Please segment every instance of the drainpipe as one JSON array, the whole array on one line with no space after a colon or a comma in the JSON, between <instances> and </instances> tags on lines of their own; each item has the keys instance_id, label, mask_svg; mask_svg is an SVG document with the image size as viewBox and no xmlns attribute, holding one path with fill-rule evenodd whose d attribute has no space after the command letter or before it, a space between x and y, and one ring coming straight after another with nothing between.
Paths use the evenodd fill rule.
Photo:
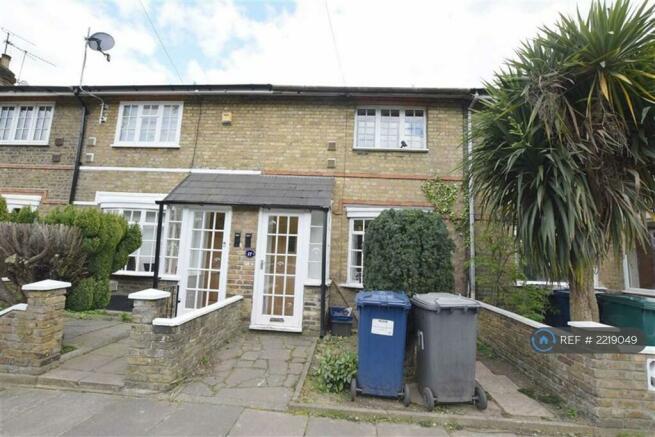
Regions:
<instances>
[{"instance_id":1,"label":"drainpipe","mask_svg":"<svg viewBox=\"0 0 655 437\"><path fill-rule=\"evenodd\" d=\"M469 256L469 297L475 299L476 297L476 277L475 254L475 197L473 191L473 181L471 175L471 160L473 149L472 126L472 111L473 107L480 97L478 92L476 91L470 104L467 109L467 137L468 143L467 147L468 171L469 212L469 247L470 251Z\"/></svg>"},{"instance_id":2,"label":"drainpipe","mask_svg":"<svg viewBox=\"0 0 655 437\"><path fill-rule=\"evenodd\" d=\"M323 210L322 254L321 270L320 301L320 337L323 338L326 331L325 321L326 309L326 297L327 289L326 280L327 274L326 270L327 256L327 243L328 209Z\"/></svg>"},{"instance_id":3,"label":"drainpipe","mask_svg":"<svg viewBox=\"0 0 655 437\"><path fill-rule=\"evenodd\" d=\"M78 181L81 162L81 157L84 141L89 110L86 104L80 96L80 87L70 87L74 95L82 108L80 125L80 129L77 148L75 158L72 182L70 191L69 204L73 204L76 196L77 183Z\"/></svg>"}]
</instances>

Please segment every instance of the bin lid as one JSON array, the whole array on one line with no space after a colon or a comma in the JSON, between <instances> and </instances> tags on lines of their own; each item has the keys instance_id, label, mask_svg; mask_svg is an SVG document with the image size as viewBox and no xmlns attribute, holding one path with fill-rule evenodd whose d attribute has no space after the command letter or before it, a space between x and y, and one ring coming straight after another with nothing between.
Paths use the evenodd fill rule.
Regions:
<instances>
[{"instance_id":1,"label":"bin lid","mask_svg":"<svg viewBox=\"0 0 655 437\"><path fill-rule=\"evenodd\" d=\"M432 311L438 311L442 309L460 308L462 309L479 308L480 304L476 300L449 293L444 293L432 292L430 293L414 295L411 300L414 305L421 308Z\"/></svg>"},{"instance_id":2,"label":"bin lid","mask_svg":"<svg viewBox=\"0 0 655 437\"><path fill-rule=\"evenodd\" d=\"M556 288L558 289L553 289L553 294L564 294L569 295L570 293L570 288ZM602 288L595 288L595 294L602 294L606 293L606 289Z\"/></svg>"},{"instance_id":3,"label":"bin lid","mask_svg":"<svg viewBox=\"0 0 655 437\"><path fill-rule=\"evenodd\" d=\"M621 293L606 293L598 296L599 299L608 303L631 306L649 310L655 310L655 298L645 296L625 294Z\"/></svg>"},{"instance_id":4,"label":"bin lid","mask_svg":"<svg viewBox=\"0 0 655 437\"><path fill-rule=\"evenodd\" d=\"M363 306L378 306L397 307L407 309L411 308L411 304L406 294L401 291L390 291L382 290L380 291L363 291L358 293L356 297L356 303L358 307Z\"/></svg>"}]
</instances>

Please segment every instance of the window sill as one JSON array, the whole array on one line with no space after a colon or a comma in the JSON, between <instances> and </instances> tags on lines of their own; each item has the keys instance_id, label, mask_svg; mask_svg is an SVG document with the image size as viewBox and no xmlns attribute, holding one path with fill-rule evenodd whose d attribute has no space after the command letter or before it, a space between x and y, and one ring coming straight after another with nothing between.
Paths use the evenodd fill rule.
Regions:
<instances>
[{"instance_id":1,"label":"window sill","mask_svg":"<svg viewBox=\"0 0 655 437\"><path fill-rule=\"evenodd\" d=\"M655 297L655 289L632 288L627 288L627 289L622 290L623 293L650 297Z\"/></svg>"},{"instance_id":2,"label":"window sill","mask_svg":"<svg viewBox=\"0 0 655 437\"><path fill-rule=\"evenodd\" d=\"M308 279L306 279L303 285L306 286L319 287L321 286L321 282L320 280ZM332 282L332 280L327 278L326 283L327 286L331 286Z\"/></svg>"},{"instance_id":3,"label":"window sill","mask_svg":"<svg viewBox=\"0 0 655 437\"><path fill-rule=\"evenodd\" d=\"M39 147L49 147L49 143L48 142L42 143L44 142L22 142L24 143L18 142L0 142L0 147L3 146L18 146Z\"/></svg>"},{"instance_id":4,"label":"window sill","mask_svg":"<svg viewBox=\"0 0 655 437\"><path fill-rule=\"evenodd\" d=\"M150 144L128 143L115 143L110 145L113 148L140 148L161 149L179 149L181 145L177 144Z\"/></svg>"},{"instance_id":5,"label":"window sill","mask_svg":"<svg viewBox=\"0 0 655 437\"><path fill-rule=\"evenodd\" d=\"M410 153L428 153L429 149L425 148L421 149L415 148L372 148L357 147L353 147L353 151L358 152L387 152Z\"/></svg>"},{"instance_id":6,"label":"window sill","mask_svg":"<svg viewBox=\"0 0 655 437\"><path fill-rule=\"evenodd\" d=\"M358 289L362 289L364 288L362 284L358 283L343 283L339 284L340 287Z\"/></svg>"}]
</instances>

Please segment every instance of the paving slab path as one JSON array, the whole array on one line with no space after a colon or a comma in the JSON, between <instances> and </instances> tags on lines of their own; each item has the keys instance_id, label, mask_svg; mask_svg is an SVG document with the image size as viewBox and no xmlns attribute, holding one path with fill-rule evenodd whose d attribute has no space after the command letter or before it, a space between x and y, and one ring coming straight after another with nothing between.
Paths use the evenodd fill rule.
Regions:
<instances>
[{"instance_id":1,"label":"paving slab path","mask_svg":"<svg viewBox=\"0 0 655 437\"><path fill-rule=\"evenodd\" d=\"M240 436L244 437L293 436L431 436L442 437L451 435L459 437L474 436L514 436L510 434L487 433L458 430L451 434L442 427L424 427L414 424L356 422L337 419L306 416L276 411L267 411L236 406L183 401L158 400L148 397L129 397L121 395L66 391L55 389L34 389L19 387L2 387L0 391L0 436L110 436Z\"/></svg>"},{"instance_id":2,"label":"paving slab path","mask_svg":"<svg viewBox=\"0 0 655 437\"><path fill-rule=\"evenodd\" d=\"M282 411L286 411L305 365L310 358L309 354L315 338L301 335L253 332L249 332L241 335L222 347L216 355L215 363L211 368L200 373L177 389L173 395L173 399L226 404Z\"/></svg>"}]
</instances>

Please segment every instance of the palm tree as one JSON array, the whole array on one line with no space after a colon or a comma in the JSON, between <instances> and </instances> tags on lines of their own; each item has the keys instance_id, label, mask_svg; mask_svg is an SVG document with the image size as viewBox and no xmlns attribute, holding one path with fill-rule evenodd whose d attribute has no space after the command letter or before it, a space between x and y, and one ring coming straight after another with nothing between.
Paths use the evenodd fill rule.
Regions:
<instances>
[{"instance_id":1,"label":"palm tree","mask_svg":"<svg viewBox=\"0 0 655 437\"><path fill-rule=\"evenodd\" d=\"M567 276L571 290L571 312L573 320L598 320L598 310L593 290L593 270L612 250L621 253L636 243L647 242L646 214L655 207L655 7L648 1L634 8L628 0L618 0L612 6L596 0L586 16L561 16L553 28L542 28L537 37L521 46L514 59L507 62L486 87L488 95L481 103L471 135L476 145L470 157L470 175L484 214L513 228L523 259L552 281Z\"/></svg>"}]
</instances>

